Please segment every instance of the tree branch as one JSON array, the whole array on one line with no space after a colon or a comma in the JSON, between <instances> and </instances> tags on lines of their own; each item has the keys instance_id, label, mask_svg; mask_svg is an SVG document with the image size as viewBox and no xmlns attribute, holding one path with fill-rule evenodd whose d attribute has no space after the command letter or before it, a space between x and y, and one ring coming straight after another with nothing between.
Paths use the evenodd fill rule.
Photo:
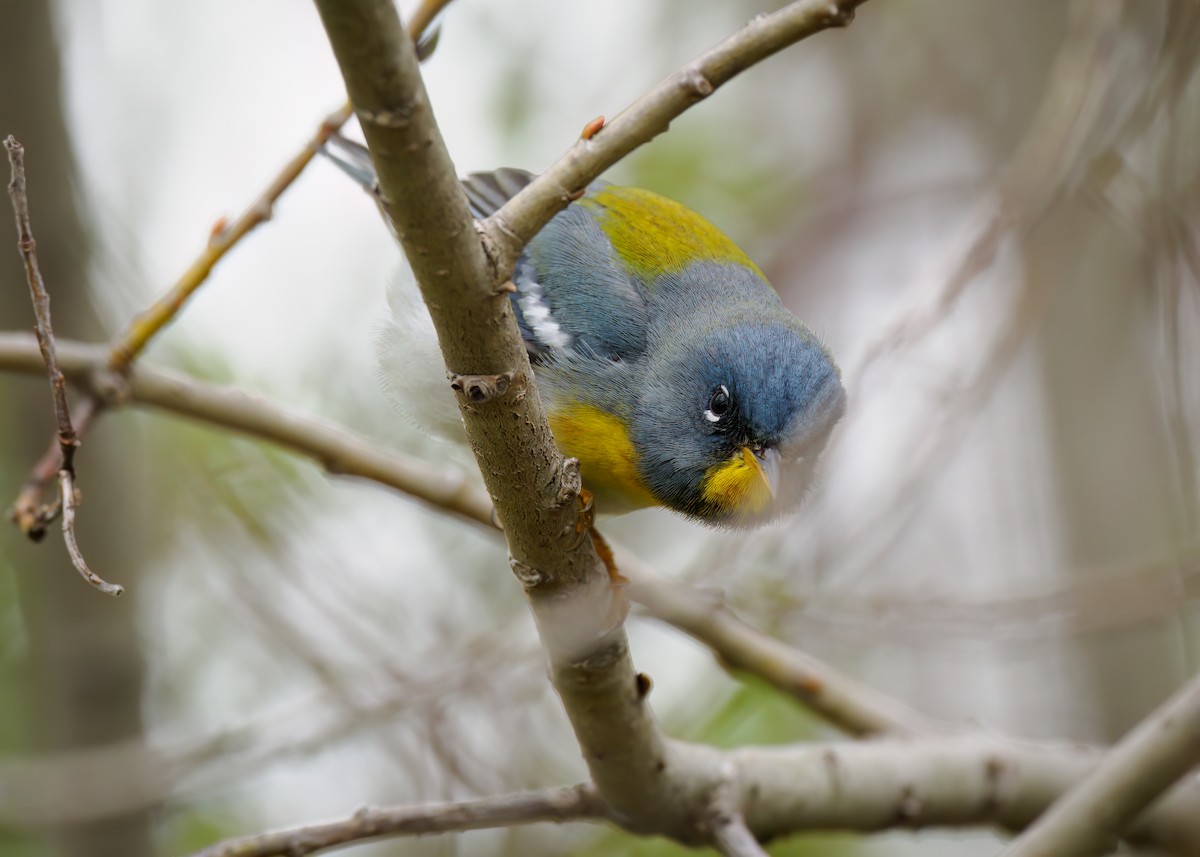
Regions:
<instances>
[{"instance_id":1,"label":"tree branch","mask_svg":"<svg viewBox=\"0 0 1200 857\"><path fill-rule=\"evenodd\" d=\"M312 136L281 169L244 212L231 223L220 220L215 224L206 247L170 289L129 323L123 332L113 340L108 358L108 369L118 373L124 373L154 336L174 318L194 292L206 281L213 268L238 243L254 229L272 217L275 203L294 182L335 133L345 124L352 114L352 107L348 102L330 113L318 126ZM453 0L424 0L411 16L410 29L415 39L420 39L434 19Z\"/></svg>"},{"instance_id":2,"label":"tree branch","mask_svg":"<svg viewBox=\"0 0 1200 857\"><path fill-rule=\"evenodd\" d=\"M55 341L50 311L50 299L39 267L29 211L24 164L24 147L10 134L4 141L11 167L11 178L8 188L14 211L18 235L18 246L22 256L35 314L35 331L40 353L49 379L57 426L57 443L60 461L57 471L59 479L63 535L72 563L84 580L105 594L118 597L125 590L120 586L106 582L89 568L78 546L74 528L77 499L74 486L74 453L80 442L72 424L66 393L66 382L57 362ZM41 508L36 502L32 510L18 507L11 513L22 529L36 539L41 537L45 526L55 515L52 507Z\"/></svg>"},{"instance_id":3,"label":"tree branch","mask_svg":"<svg viewBox=\"0 0 1200 857\"><path fill-rule=\"evenodd\" d=\"M108 359L108 369L123 374L156 334L174 319L190 297L206 282L212 270L232 248L254 229L272 217L275 203L294 182L329 139L350 118L351 110L347 104L330 113L320 124L314 134L237 218L231 222L221 219L215 224L205 248L168 290L134 318L112 342Z\"/></svg>"},{"instance_id":4,"label":"tree branch","mask_svg":"<svg viewBox=\"0 0 1200 857\"><path fill-rule=\"evenodd\" d=\"M940 731L938 726L902 703L848 677L816 659L743 623L717 596L712 597L666 582L660 575L634 555L618 549L618 564L629 581L628 594L632 600L644 606L652 616L678 629L710 648L726 669L751 673L789 694L830 723L854 736L864 737L882 734L913 735Z\"/></svg>"},{"instance_id":5,"label":"tree branch","mask_svg":"<svg viewBox=\"0 0 1200 857\"><path fill-rule=\"evenodd\" d=\"M66 382L57 365L49 298L37 259L36 244L32 231L24 166L24 147L10 134L4 143L10 161L11 177L8 190L14 212L18 236L18 248L21 254L34 309L36 338L49 380L57 426L57 438L62 458L61 469L73 472L73 456L79 443L72 425L66 393Z\"/></svg>"},{"instance_id":6,"label":"tree branch","mask_svg":"<svg viewBox=\"0 0 1200 857\"><path fill-rule=\"evenodd\" d=\"M133 366L120 400L108 404L109 408L127 402L156 408L275 443L293 452L316 460L330 473L364 478L396 489L456 516L491 527L491 503L465 475L392 455L341 428L266 399L236 389L206 384L176 373ZM105 348L60 340L58 354L61 368L70 380L90 395L100 397L112 390L104 374ZM30 372L40 370L36 347L27 334L0 333L0 367Z\"/></svg>"},{"instance_id":7,"label":"tree branch","mask_svg":"<svg viewBox=\"0 0 1200 857\"><path fill-rule=\"evenodd\" d=\"M1004 857L1088 857L1108 852L1138 815L1200 762L1200 677L1197 677L1138 725L1105 755L1093 773L1069 791L1002 853Z\"/></svg>"},{"instance_id":8,"label":"tree branch","mask_svg":"<svg viewBox=\"0 0 1200 857\"><path fill-rule=\"evenodd\" d=\"M193 857L304 857L324 850L383 837L410 836L493 828L548 821L556 822L605 819L605 806L588 784L571 787L482 798L474 801L377 809L365 808L344 821L302 827L225 841L196 853Z\"/></svg>"},{"instance_id":9,"label":"tree branch","mask_svg":"<svg viewBox=\"0 0 1200 857\"><path fill-rule=\"evenodd\" d=\"M760 14L736 33L672 74L598 130L591 125L565 154L486 221L483 228L496 269L507 277L525 244L562 209L607 168L669 128L670 122L740 73L789 46L826 29L847 26L854 18L855 10L867 0L798 0L771 14Z\"/></svg>"},{"instance_id":10,"label":"tree branch","mask_svg":"<svg viewBox=\"0 0 1200 857\"><path fill-rule=\"evenodd\" d=\"M860 831L990 823L1013 832L1032 824L1039 812L1075 783L1084 781L1103 759L1103 751L1060 744L1019 742L987 735L965 734L931 738L737 749L726 756L737 770L734 776L747 825L761 841L801 830ZM1174 787L1127 830L1126 840L1134 844L1153 844L1172 853L1200 854L1200 779L1193 775Z\"/></svg>"},{"instance_id":11,"label":"tree branch","mask_svg":"<svg viewBox=\"0 0 1200 857\"><path fill-rule=\"evenodd\" d=\"M718 790L714 798L708 821L711 832L711 844L725 857L768 857L767 853L758 840L748 827L738 805L736 785L731 776L725 785Z\"/></svg>"}]
</instances>

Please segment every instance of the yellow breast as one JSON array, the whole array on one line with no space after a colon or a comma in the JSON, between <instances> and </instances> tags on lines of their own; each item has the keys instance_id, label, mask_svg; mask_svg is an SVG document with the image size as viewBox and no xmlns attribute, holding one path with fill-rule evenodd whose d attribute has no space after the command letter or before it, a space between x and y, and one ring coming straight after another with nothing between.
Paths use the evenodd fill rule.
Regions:
<instances>
[{"instance_id":1,"label":"yellow breast","mask_svg":"<svg viewBox=\"0 0 1200 857\"><path fill-rule=\"evenodd\" d=\"M611 414L591 406L575 404L549 413L549 422L557 443L564 454L579 459L583 485L595 495L598 513L621 513L659 504L650 493L639 473L637 453L621 420Z\"/></svg>"}]
</instances>

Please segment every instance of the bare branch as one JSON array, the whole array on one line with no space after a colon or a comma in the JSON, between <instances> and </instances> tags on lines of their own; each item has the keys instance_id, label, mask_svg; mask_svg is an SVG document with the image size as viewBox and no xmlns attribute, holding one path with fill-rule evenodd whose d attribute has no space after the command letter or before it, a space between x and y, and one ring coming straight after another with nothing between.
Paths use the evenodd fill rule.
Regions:
<instances>
[{"instance_id":1,"label":"bare branch","mask_svg":"<svg viewBox=\"0 0 1200 857\"><path fill-rule=\"evenodd\" d=\"M1039 810L1095 769L1103 757L1102 751L1060 744L1020 742L986 735L965 733L928 739L888 740L766 748L747 748L730 753L746 824L762 841L799 830L876 830L987 823L1018 831L1033 823ZM1142 814L1126 834L1127 842L1139 844L1154 842L1176 854L1200 854L1200 815L1193 814L1200 795L1200 779L1193 776L1178 784L1164 798Z\"/></svg>"},{"instance_id":2,"label":"bare branch","mask_svg":"<svg viewBox=\"0 0 1200 857\"><path fill-rule=\"evenodd\" d=\"M606 818L606 808L589 785L504 795L463 802L377 809L365 808L344 821L303 827L222 842L196 853L193 857L304 857L327 849L384 837L421 835L501 827L537 822L596 821Z\"/></svg>"},{"instance_id":3,"label":"bare branch","mask_svg":"<svg viewBox=\"0 0 1200 857\"><path fill-rule=\"evenodd\" d=\"M941 827L998 827L1015 832L1027 827L1069 788L1095 770L1105 754L1099 749L1069 744L1020 742L978 732L898 740L830 742L706 752L726 773L731 805L741 804L747 826L762 839L815 830L868 833L881 830ZM146 746L85 749L47 759L7 760L0 764L0 783L9 799L0 808L0 821L18 829L33 829L45 824L107 817L181 793L169 790L182 774L193 769L195 757L145 756ZM1138 818L1125 837L1131 843L1150 844L1177 854L1200 854L1200 777L1192 776L1180 782ZM147 773L134 798L111 787L113 764L132 765ZM712 820L708 821L701 845L712 841ZM71 804L62 803L64 788L74 795ZM711 819L712 806L705 804L706 818ZM622 826L628 819L608 819Z\"/></svg>"},{"instance_id":4,"label":"bare branch","mask_svg":"<svg viewBox=\"0 0 1200 857\"><path fill-rule=\"evenodd\" d=\"M57 476L63 460L62 451L56 434L43 455L34 466L22 486L8 514L21 532L35 542L43 539L47 527L61 513L61 500L56 500L50 504L42 503L47 487ZM83 437L99 409L99 400L90 396L79 402L72 419L77 437Z\"/></svg>"},{"instance_id":5,"label":"bare branch","mask_svg":"<svg viewBox=\"0 0 1200 857\"><path fill-rule=\"evenodd\" d=\"M333 111L321 122L312 136L259 194L245 211L230 224L221 219L215 224L206 247L166 293L136 317L112 343L107 366L112 372L123 373L154 336L174 318L194 292L205 282L215 265L239 242L255 228L272 217L275 203L294 182L335 133L345 124L352 114L351 105L347 103ZM414 38L420 38L437 15L452 0L424 0L413 15L410 26Z\"/></svg>"},{"instance_id":6,"label":"bare branch","mask_svg":"<svg viewBox=\"0 0 1200 857\"><path fill-rule=\"evenodd\" d=\"M578 141L555 163L482 224L498 271L506 278L525 243L607 168L667 129L671 121L737 75L788 46L829 28L847 26L864 0L796 0L777 12L759 15L730 37L672 74L598 130L590 124Z\"/></svg>"},{"instance_id":7,"label":"bare branch","mask_svg":"<svg viewBox=\"0 0 1200 857\"><path fill-rule=\"evenodd\" d=\"M122 595L124 591L122 586L106 582L91 570L79 549L74 529L77 500L72 472L64 468L60 473L62 521L62 529L68 553L76 569L87 582L103 593L114 597Z\"/></svg>"},{"instance_id":8,"label":"bare branch","mask_svg":"<svg viewBox=\"0 0 1200 857\"><path fill-rule=\"evenodd\" d=\"M731 764L727 780L715 793L710 810L708 821L711 845L726 857L767 857L767 853L748 826L738 806L737 784L734 779L735 772Z\"/></svg>"},{"instance_id":9,"label":"bare branch","mask_svg":"<svg viewBox=\"0 0 1200 857\"><path fill-rule=\"evenodd\" d=\"M1148 717L1107 753L1093 773L1070 790L1003 852L1003 857L1090 857L1109 852L1135 818L1200 762L1200 678L1196 678Z\"/></svg>"},{"instance_id":10,"label":"bare branch","mask_svg":"<svg viewBox=\"0 0 1200 857\"><path fill-rule=\"evenodd\" d=\"M280 171L242 214L230 223L222 219L215 224L204 249L169 290L131 321L123 332L113 340L108 358L108 367L112 372L123 373L157 333L173 320L188 300L207 280L214 267L239 242L255 228L272 217L275 202L294 182L329 139L350 118L351 110L348 103L329 114L302 148Z\"/></svg>"},{"instance_id":11,"label":"bare branch","mask_svg":"<svg viewBox=\"0 0 1200 857\"><path fill-rule=\"evenodd\" d=\"M120 596L124 591L121 586L107 583L89 568L78 546L74 530L76 502L73 461L79 441L72 423L66 393L66 381L58 365L50 309L50 298L41 274L36 254L36 243L31 227L24 167L24 147L11 135L4 140L11 167L11 178L8 188L14 211L18 235L18 245L22 256L35 314L35 331L39 349L50 384L57 426L57 443L61 463L57 470L60 487L60 505L63 515L62 527L65 541L72 563L86 581L107 595ZM32 538L39 540L46 524L54 518L53 506L31 512L27 509L15 507L11 515Z\"/></svg>"},{"instance_id":12,"label":"bare branch","mask_svg":"<svg viewBox=\"0 0 1200 857\"><path fill-rule=\"evenodd\" d=\"M36 241L32 233L24 167L24 147L10 134L5 141L11 168L11 178L8 189L14 211L18 235L18 245L24 265L35 314L35 332L50 384L58 432L58 443L62 456L60 469L73 472L73 455L79 443L72 425L66 394L66 382L57 365L50 307L50 299L41 274L36 253Z\"/></svg>"},{"instance_id":13,"label":"bare branch","mask_svg":"<svg viewBox=\"0 0 1200 857\"><path fill-rule=\"evenodd\" d=\"M621 551L618 564L630 582L628 589L631 599L645 606L654 617L679 629L711 648L725 667L757 675L775 687L798 698L806 706L832 724L857 737L884 734L910 735L936 731L938 727L904 704L842 674L814 658L744 624L720 599L667 583L637 557Z\"/></svg>"},{"instance_id":14,"label":"bare branch","mask_svg":"<svg viewBox=\"0 0 1200 857\"><path fill-rule=\"evenodd\" d=\"M237 389L206 384L175 373L134 366L121 402L113 402L109 408L128 402L155 407L269 441L317 461L330 473L360 477L394 488L445 511L492 529L490 500L462 474L393 455L335 425ZM64 341L59 343L59 363L72 382L94 397L105 394L98 386L106 352L103 348ZM36 347L26 334L0 334L0 366L32 372L40 368Z\"/></svg>"}]
</instances>

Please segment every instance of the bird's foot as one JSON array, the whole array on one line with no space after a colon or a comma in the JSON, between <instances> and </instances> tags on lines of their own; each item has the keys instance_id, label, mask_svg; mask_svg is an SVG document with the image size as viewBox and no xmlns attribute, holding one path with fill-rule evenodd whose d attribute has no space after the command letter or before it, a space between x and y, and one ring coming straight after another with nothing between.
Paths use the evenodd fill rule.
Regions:
<instances>
[{"instance_id":1,"label":"bird's foot","mask_svg":"<svg viewBox=\"0 0 1200 857\"><path fill-rule=\"evenodd\" d=\"M585 538L590 538L595 551L607 570L612 593L611 607L607 617L606 628L610 630L623 623L630 609L630 602L622 590L630 581L619 572L611 546L595 527L595 499L593 494L585 488L581 488L578 495L579 512L575 526L576 538L570 549L574 550L581 546Z\"/></svg>"},{"instance_id":2,"label":"bird's foot","mask_svg":"<svg viewBox=\"0 0 1200 857\"><path fill-rule=\"evenodd\" d=\"M617 566L612 549L605 538L594 528L589 531L594 549L606 568L609 578L612 597L607 626L609 630L617 627L625 621L630 609L630 603L624 592L624 587L628 585L630 581L622 574Z\"/></svg>"}]
</instances>

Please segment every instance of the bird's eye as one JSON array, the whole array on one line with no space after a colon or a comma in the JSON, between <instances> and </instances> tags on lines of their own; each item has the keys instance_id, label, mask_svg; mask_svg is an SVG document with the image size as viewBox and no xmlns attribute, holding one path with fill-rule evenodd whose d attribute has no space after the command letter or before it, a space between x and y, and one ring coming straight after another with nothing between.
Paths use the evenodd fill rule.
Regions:
<instances>
[{"instance_id":1,"label":"bird's eye","mask_svg":"<svg viewBox=\"0 0 1200 857\"><path fill-rule=\"evenodd\" d=\"M708 406L704 413L705 418L709 421L715 423L720 421L724 415L728 413L732 404L729 392L726 386L721 385L712 392Z\"/></svg>"}]
</instances>

